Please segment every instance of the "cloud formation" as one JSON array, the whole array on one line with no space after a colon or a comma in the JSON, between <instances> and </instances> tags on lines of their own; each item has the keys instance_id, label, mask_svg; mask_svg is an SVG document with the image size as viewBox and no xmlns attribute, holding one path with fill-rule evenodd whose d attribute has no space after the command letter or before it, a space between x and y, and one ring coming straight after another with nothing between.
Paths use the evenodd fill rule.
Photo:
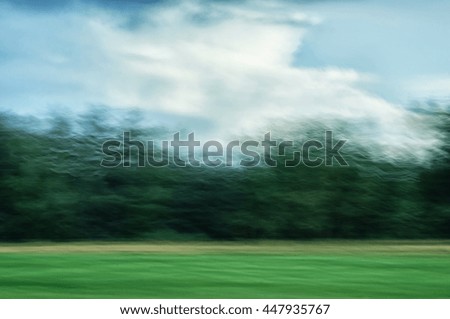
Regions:
<instances>
[{"instance_id":1,"label":"cloud formation","mask_svg":"<svg viewBox=\"0 0 450 319\"><path fill-rule=\"evenodd\" d=\"M397 153L416 146L432 148L436 142L434 136L419 125L420 119L398 106L363 90L361 83L370 83L372 77L354 70L334 67L320 68L293 67L294 53L301 49L305 34L322 22L321 17L305 12L300 6L289 2L241 3L188 1L177 3L142 6L140 10L109 10L102 6L75 3L52 10L23 10L17 7L4 4L0 14L0 73L5 75L0 80L0 108L35 113L51 107L65 106L75 110L97 105L138 108L180 117L195 118L208 122L218 135L247 134L270 130L272 124L278 121L302 122L312 119L342 119L348 121L370 121L376 124L376 132L368 132L361 138L386 145Z\"/></svg>"}]
</instances>

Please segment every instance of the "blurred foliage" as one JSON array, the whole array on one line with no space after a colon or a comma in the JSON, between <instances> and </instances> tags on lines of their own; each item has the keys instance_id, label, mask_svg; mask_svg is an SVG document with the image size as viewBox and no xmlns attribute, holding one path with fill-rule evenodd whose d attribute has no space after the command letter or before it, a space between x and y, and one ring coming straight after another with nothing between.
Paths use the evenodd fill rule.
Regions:
<instances>
[{"instance_id":1,"label":"blurred foliage","mask_svg":"<svg viewBox=\"0 0 450 319\"><path fill-rule=\"evenodd\" d=\"M239 239L378 238L450 238L450 170L448 140L450 132L449 113L428 114L430 122L441 134L443 145L440 155L425 165L414 163L396 163L373 159L364 148L350 149L346 155L350 160L350 167L318 167L313 169L301 165L294 168L279 167L229 168L190 167L182 168L171 166L160 168L136 167L135 163L131 167L101 168L100 163L102 157L101 144L108 139L115 138L120 140L123 130L131 131L134 138L143 140L160 139L168 133L162 128L145 129L125 123L112 125L103 111L94 110L75 121L59 116L52 119L49 127L36 119L28 119L4 114L0 116L0 241L36 240L123 239L180 239L203 238L232 240ZM308 131L308 137L323 133L323 127Z\"/></svg>"}]
</instances>

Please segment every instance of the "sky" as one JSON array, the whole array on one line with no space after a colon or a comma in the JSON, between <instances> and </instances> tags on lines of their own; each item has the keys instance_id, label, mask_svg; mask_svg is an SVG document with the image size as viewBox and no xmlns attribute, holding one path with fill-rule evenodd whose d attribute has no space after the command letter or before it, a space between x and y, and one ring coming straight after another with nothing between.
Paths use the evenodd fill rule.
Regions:
<instances>
[{"instance_id":1,"label":"sky","mask_svg":"<svg viewBox=\"0 0 450 319\"><path fill-rule=\"evenodd\" d=\"M394 149L411 145L432 145L437 141L417 116L407 110L411 102L431 99L448 101L450 96L450 41L446 40L450 32L450 1L375 1L369 0L325 1L126 1L4 1L0 1L0 110L37 116L59 110L76 113L97 106L126 109L136 108L148 111L156 121L175 122L214 130L216 135L239 134L247 135L269 130L272 123L285 120L290 122L323 119L341 119L376 123L376 131L366 135Z\"/></svg>"}]
</instances>

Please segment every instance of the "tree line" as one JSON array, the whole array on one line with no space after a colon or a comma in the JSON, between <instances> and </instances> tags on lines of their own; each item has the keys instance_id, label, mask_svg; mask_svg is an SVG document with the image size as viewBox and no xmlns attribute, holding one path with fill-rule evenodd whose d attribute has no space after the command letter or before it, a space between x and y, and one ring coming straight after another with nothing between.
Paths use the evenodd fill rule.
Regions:
<instances>
[{"instance_id":1,"label":"tree line","mask_svg":"<svg viewBox=\"0 0 450 319\"><path fill-rule=\"evenodd\" d=\"M128 129L137 137L158 139L168 132L163 127L137 128L128 123L110 125L104 113L94 111L74 121L65 116L56 116L49 121L4 114L0 115L0 241L50 240L89 240L158 239L171 240L200 239L230 240L253 239L379 238L450 238L450 173L448 140L450 129L449 113L435 112L427 115L440 135L444 145L439 151L440 156L431 159L424 165L411 161L395 162L374 158L364 147L348 149L345 157L350 159L349 166L323 166L312 169L301 165L296 167L266 167L262 165L250 168L210 167L177 167L173 165L158 168L138 166L106 168L99 166L102 159L101 144ZM314 127L307 133L311 136L324 133L321 127Z\"/></svg>"}]
</instances>

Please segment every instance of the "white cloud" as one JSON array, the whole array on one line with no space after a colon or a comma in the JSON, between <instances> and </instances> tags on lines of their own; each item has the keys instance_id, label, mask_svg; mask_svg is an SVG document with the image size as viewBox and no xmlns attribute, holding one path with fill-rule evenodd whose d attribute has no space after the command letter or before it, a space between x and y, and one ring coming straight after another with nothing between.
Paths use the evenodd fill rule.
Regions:
<instances>
[{"instance_id":1,"label":"white cloud","mask_svg":"<svg viewBox=\"0 0 450 319\"><path fill-rule=\"evenodd\" d=\"M1 80L0 87L14 91L0 98L0 105L18 108L25 103L40 108L50 105L68 105L74 108L95 104L142 108L171 114L203 118L213 123L217 134L248 134L271 129L271 123L278 119L299 120L326 118L355 120L368 118L378 124L377 136L366 135L374 143L387 143L398 151L397 146L406 149L418 143L433 146L434 137L424 131L411 133L413 123L406 111L359 88L359 84L367 80L367 76L354 70L334 68L318 69L292 67L292 58L309 28L320 22L319 18L306 14L294 4L270 2L263 6L250 3L240 4L203 4L193 1L177 6L164 6L142 13L145 23L132 30L122 27L130 17L123 13L94 9L78 12L72 11L50 15L10 10L0 18L0 28L4 30L4 50L12 50L15 57L0 64L0 73L12 75L12 81ZM22 41L16 41L15 34L22 37Z\"/></svg>"}]
</instances>

